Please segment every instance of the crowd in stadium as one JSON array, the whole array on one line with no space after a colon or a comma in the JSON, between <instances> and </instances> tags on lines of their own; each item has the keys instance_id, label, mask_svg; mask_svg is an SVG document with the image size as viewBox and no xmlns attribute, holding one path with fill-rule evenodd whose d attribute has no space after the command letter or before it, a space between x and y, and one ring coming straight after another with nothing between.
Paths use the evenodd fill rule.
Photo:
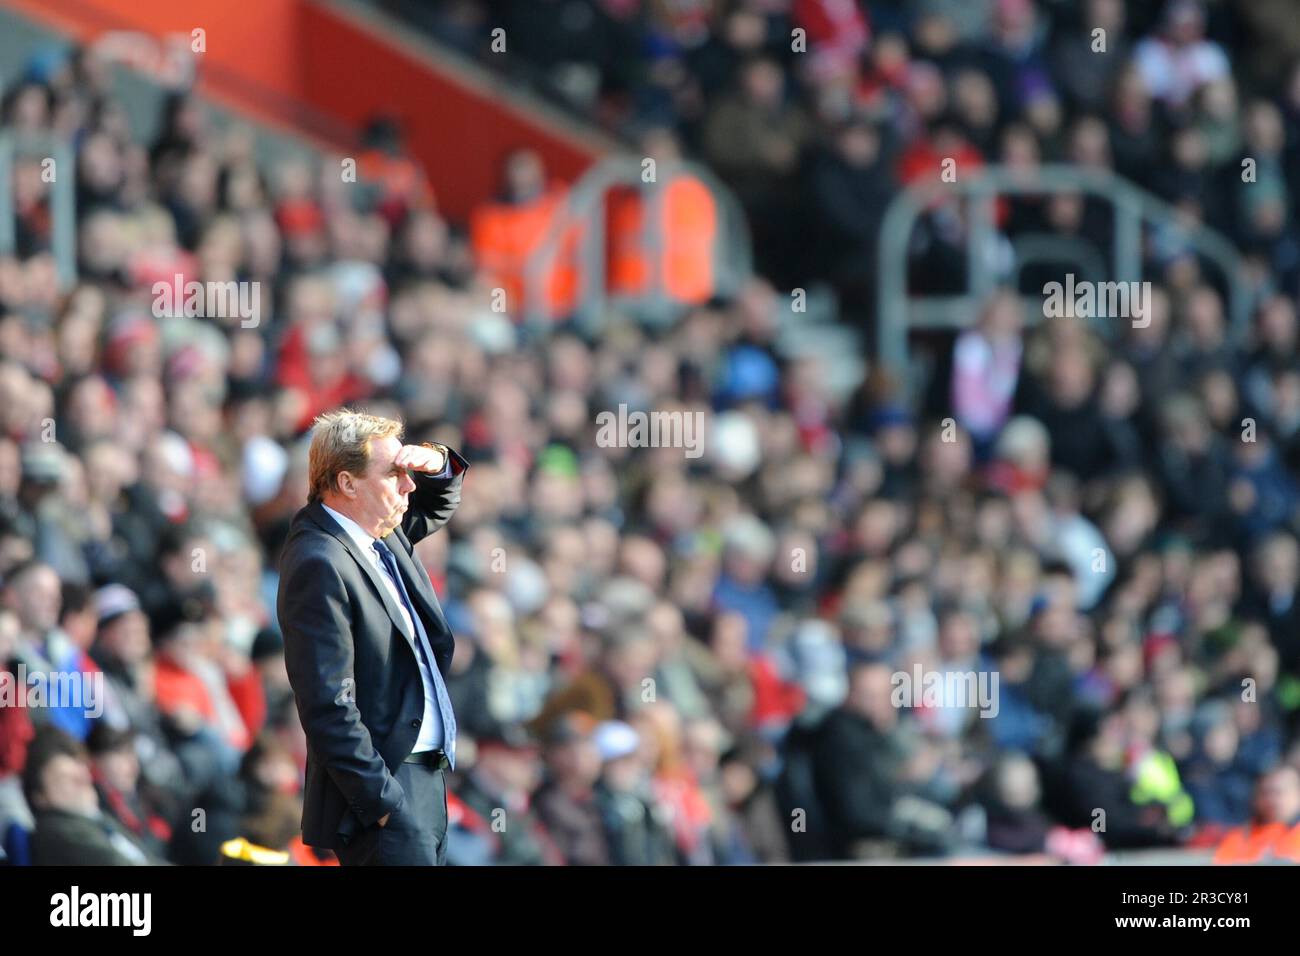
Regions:
<instances>
[{"instance_id":1,"label":"crowd in stadium","mask_svg":"<svg viewBox=\"0 0 1300 956\"><path fill-rule=\"evenodd\" d=\"M0 707L0 842L13 863L210 864L236 835L310 865L330 862L298 839L305 750L274 615L278 548L307 491L306 448L313 417L344 403L406 421L408 442L444 441L471 462L461 506L446 529L418 544L458 640L450 687L462 736L450 803L453 864L709 864L1015 853L1086 864L1112 849L1200 846L1226 862L1300 858L1300 364L1296 362L1300 80L1247 96L1229 64L1297 54L1295 23L1255 50L1224 8L1175 0L1137 28L1118 3L753 1L733 3L515 3L508 31L539 85L583 86L593 118L709 162L749 211L760 275L735 296L688 308L666 329L611 314L596 336L561 323L539 338L489 306L494 281L388 129L361 184L341 182L335 160L259 168L246 133L216 131L196 97L175 96L152 143L135 140L103 66L83 51L41 56L5 83L4 129L68 136L77 154L78 284L60 293L49 249L51 222L38 162L16 167L17 255L0 257L0 656L11 672L102 674L102 715L72 706ZM1060 160L1115 169L1232 236L1251 262L1256 293L1244 341L1231 336L1223 295L1174 237L1150 243L1155 289L1149 323L1104 335L1075 318L1030 322L1019 297L999 291L954 341L935 404L913 405L876 369L848 403L830 397L815 362L785 360L773 342L787 287L821 277L834 281L850 310L867 304L878 221L889 196L954 154L961 167ZM595 416L619 406L708 413L707 453L597 445ZM261 283L263 320L158 314L151 289L174 276ZM995 706L897 705L897 674L997 675ZM1106 236L1088 203L1019 201L1000 225ZM452 2L430 27L445 40L485 34L489 4ZM537 200L545 173L524 153L503 167L503 202ZM941 272L959 220L933 215L924 280ZM1091 23L1108 24L1108 59L1090 56ZM807 30L807 54L788 50L793 25ZM1240 181L1245 155L1257 160L1256 181Z\"/></svg>"},{"instance_id":2,"label":"crowd in stadium","mask_svg":"<svg viewBox=\"0 0 1300 956\"><path fill-rule=\"evenodd\" d=\"M821 279L833 282L851 309L868 303L881 215L900 186L933 176L941 158L954 158L960 175L997 162L1022 168L1053 161L1113 170L1226 233L1293 287L1300 276L1294 227L1298 198L1285 179L1295 164L1300 122L1300 30L1288 0L1125 3L1119 0L762 0L673 2L606 0L466 0L430 6L413 0L383 0L382 5L471 57L639 145L649 155L680 150L709 163L735 190L748 211L761 271L784 289ZM1041 229L1106 243L1106 209L1063 199L1016 210L1006 233ZM961 224L948 217L930 227L926 282L961 289L965 262L946 248ZM1244 190L1239 159L1254 157L1258 178Z\"/></svg>"}]
</instances>

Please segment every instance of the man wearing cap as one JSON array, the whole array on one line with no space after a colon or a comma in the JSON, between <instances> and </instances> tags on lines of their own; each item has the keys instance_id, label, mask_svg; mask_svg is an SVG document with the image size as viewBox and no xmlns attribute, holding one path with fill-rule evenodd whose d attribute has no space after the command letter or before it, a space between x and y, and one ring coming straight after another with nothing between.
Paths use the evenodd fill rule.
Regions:
<instances>
[{"instance_id":1,"label":"man wearing cap","mask_svg":"<svg viewBox=\"0 0 1300 956\"><path fill-rule=\"evenodd\" d=\"M113 583L100 588L94 596L98 624L90 656L104 676L104 724L118 730L129 730L136 735L135 751L141 758L141 777L154 787L178 795L186 788L184 767L169 743L162 715L157 707L154 694L155 664L148 620L135 593L124 585Z\"/></svg>"},{"instance_id":2,"label":"man wearing cap","mask_svg":"<svg viewBox=\"0 0 1300 956\"><path fill-rule=\"evenodd\" d=\"M93 660L106 676L105 719L114 728L138 727L147 722L156 722L156 711L151 700L146 701L139 691L146 679L139 665L150 657L151 647L148 623L135 593L124 585L112 582L95 592L96 632L90 653Z\"/></svg>"},{"instance_id":3,"label":"man wearing cap","mask_svg":"<svg viewBox=\"0 0 1300 956\"><path fill-rule=\"evenodd\" d=\"M400 422L343 409L316 418L309 455L310 501L294 517L282 554L277 612L285 644L285 662L308 747L302 830L305 844L333 849L343 865L442 865L446 861L448 822L445 771L455 767L456 720L446 686L455 642L426 572L412 546L447 523L458 505L467 461L444 446L402 444Z\"/></svg>"},{"instance_id":4,"label":"man wearing cap","mask_svg":"<svg viewBox=\"0 0 1300 956\"><path fill-rule=\"evenodd\" d=\"M626 866L671 865L677 862L671 835L666 824L658 815L647 768L640 752L640 736L632 726L622 721L604 721L595 728L592 739L603 763L601 777L595 789L607 832L612 864Z\"/></svg>"}]
</instances>

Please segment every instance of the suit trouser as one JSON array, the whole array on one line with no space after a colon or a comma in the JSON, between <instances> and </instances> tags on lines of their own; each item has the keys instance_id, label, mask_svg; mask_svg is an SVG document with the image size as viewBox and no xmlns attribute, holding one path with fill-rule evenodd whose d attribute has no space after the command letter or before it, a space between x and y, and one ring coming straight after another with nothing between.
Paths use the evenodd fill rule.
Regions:
<instances>
[{"instance_id":1,"label":"suit trouser","mask_svg":"<svg viewBox=\"0 0 1300 956\"><path fill-rule=\"evenodd\" d=\"M447 797L445 771L420 763L401 763L395 775L405 794L405 800L400 811L392 815L384 827L374 824L357 833L347 845L335 851L343 866L376 866L397 865L440 866L446 864L448 831Z\"/></svg>"}]
</instances>

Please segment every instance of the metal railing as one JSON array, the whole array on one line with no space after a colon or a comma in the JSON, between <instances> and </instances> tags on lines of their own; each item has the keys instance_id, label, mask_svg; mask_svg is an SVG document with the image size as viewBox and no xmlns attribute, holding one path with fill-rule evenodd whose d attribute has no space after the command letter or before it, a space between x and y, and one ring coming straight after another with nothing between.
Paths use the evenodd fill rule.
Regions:
<instances>
[{"instance_id":1,"label":"metal railing","mask_svg":"<svg viewBox=\"0 0 1300 956\"><path fill-rule=\"evenodd\" d=\"M1143 270L1143 225L1148 224L1177 230L1186 246L1222 271L1228 293L1232 336L1240 341L1249 323L1251 292L1241 274L1241 257L1230 241L1206 225L1185 226L1176 209L1117 175L1106 171L1048 164L1028 171L993 165L957 182L907 187L890 205L883 219L878 254L876 360L909 380L908 334L915 329L960 328L970 323L1000 280L994 254L999 237L995 221L995 204L1001 196L1079 194L1101 198L1115 207L1109 281L1141 281ZM968 202L968 227L965 233L968 293L956 296L908 296L909 239L917 222L937 200L945 198ZM1027 262L1075 260L1090 277L1106 267L1105 255L1092 242L1084 249L1076 238L1041 233L1019 237L1013 245L1017 258L1014 279Z\"/></svg>"},{"instance_id":2,"label":"metal railing","mask_svg":"<svg viewBox=\"0 0 1300 956\"><path fill-rule=\"evenodd\" d=\"M67 290L75 284L77 275L76 240L75 187L76 168L74 152L70 144L49 134L17 134L7 132L0 135L0 255L13 255L16 250L16 210L14 198L14 170L18 155L53 160L54 180L50 183L51 243L60 290Z\"/></svg>"},{"instance_id":3,"label":"metal railing","mask_svg":"<svg viewBox=\"0 0 1300 956\"><path fill-rule=\"evenodd\" d=\"M658 162L653 182L643 180L642 160L631 157L609 157L591 168L575 183L545 237L524 265L524 324L531 329L541 328L555 318L548 309L545 285L558 256L563 251L565 235L576 225L582 229L577 251L578 294L574 312L581 328L590 332L598 327L609 305L628 307L648 319L666 320L678 305L665 293L660 268L668 238L661 234L664 220L662 203L668 187L677 177L688 176L699 180L711 193L718 212L718 227L714 242L714 294L725 296L736 293L753 274L752 255L748 225L738 200L709 169L691 162ZM610 294L606 275L607 249L605 201L611 188L634 187L645 200L642 249L650 266L646 293L631 296Z\"/></svg>"}]
</instances>

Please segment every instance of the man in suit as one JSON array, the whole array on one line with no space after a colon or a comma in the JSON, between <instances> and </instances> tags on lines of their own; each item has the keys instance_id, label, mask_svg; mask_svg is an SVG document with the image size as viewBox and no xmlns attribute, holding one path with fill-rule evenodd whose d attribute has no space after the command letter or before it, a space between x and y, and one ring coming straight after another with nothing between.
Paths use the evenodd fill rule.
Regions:
<instances>
[{"instance_id":1,"label":"man in suit","mask_svg":"<svg viewBox=\"0 0 1300 956\"><path fill-rule=\"evenodd\" d=\"M412 546L447 523L459 504L467 461L443 445L403 445L401 423L344 409L324 414L315 421L309 456L310 502L295 515L282 553L277 611L285 643L286 665L308 746L302 829L305 844L333 849L343 865L444 865L448 828L445 771L455 767L456 721L445 683L455 643L427 574Z\"/></svg>"}]
</instances>

